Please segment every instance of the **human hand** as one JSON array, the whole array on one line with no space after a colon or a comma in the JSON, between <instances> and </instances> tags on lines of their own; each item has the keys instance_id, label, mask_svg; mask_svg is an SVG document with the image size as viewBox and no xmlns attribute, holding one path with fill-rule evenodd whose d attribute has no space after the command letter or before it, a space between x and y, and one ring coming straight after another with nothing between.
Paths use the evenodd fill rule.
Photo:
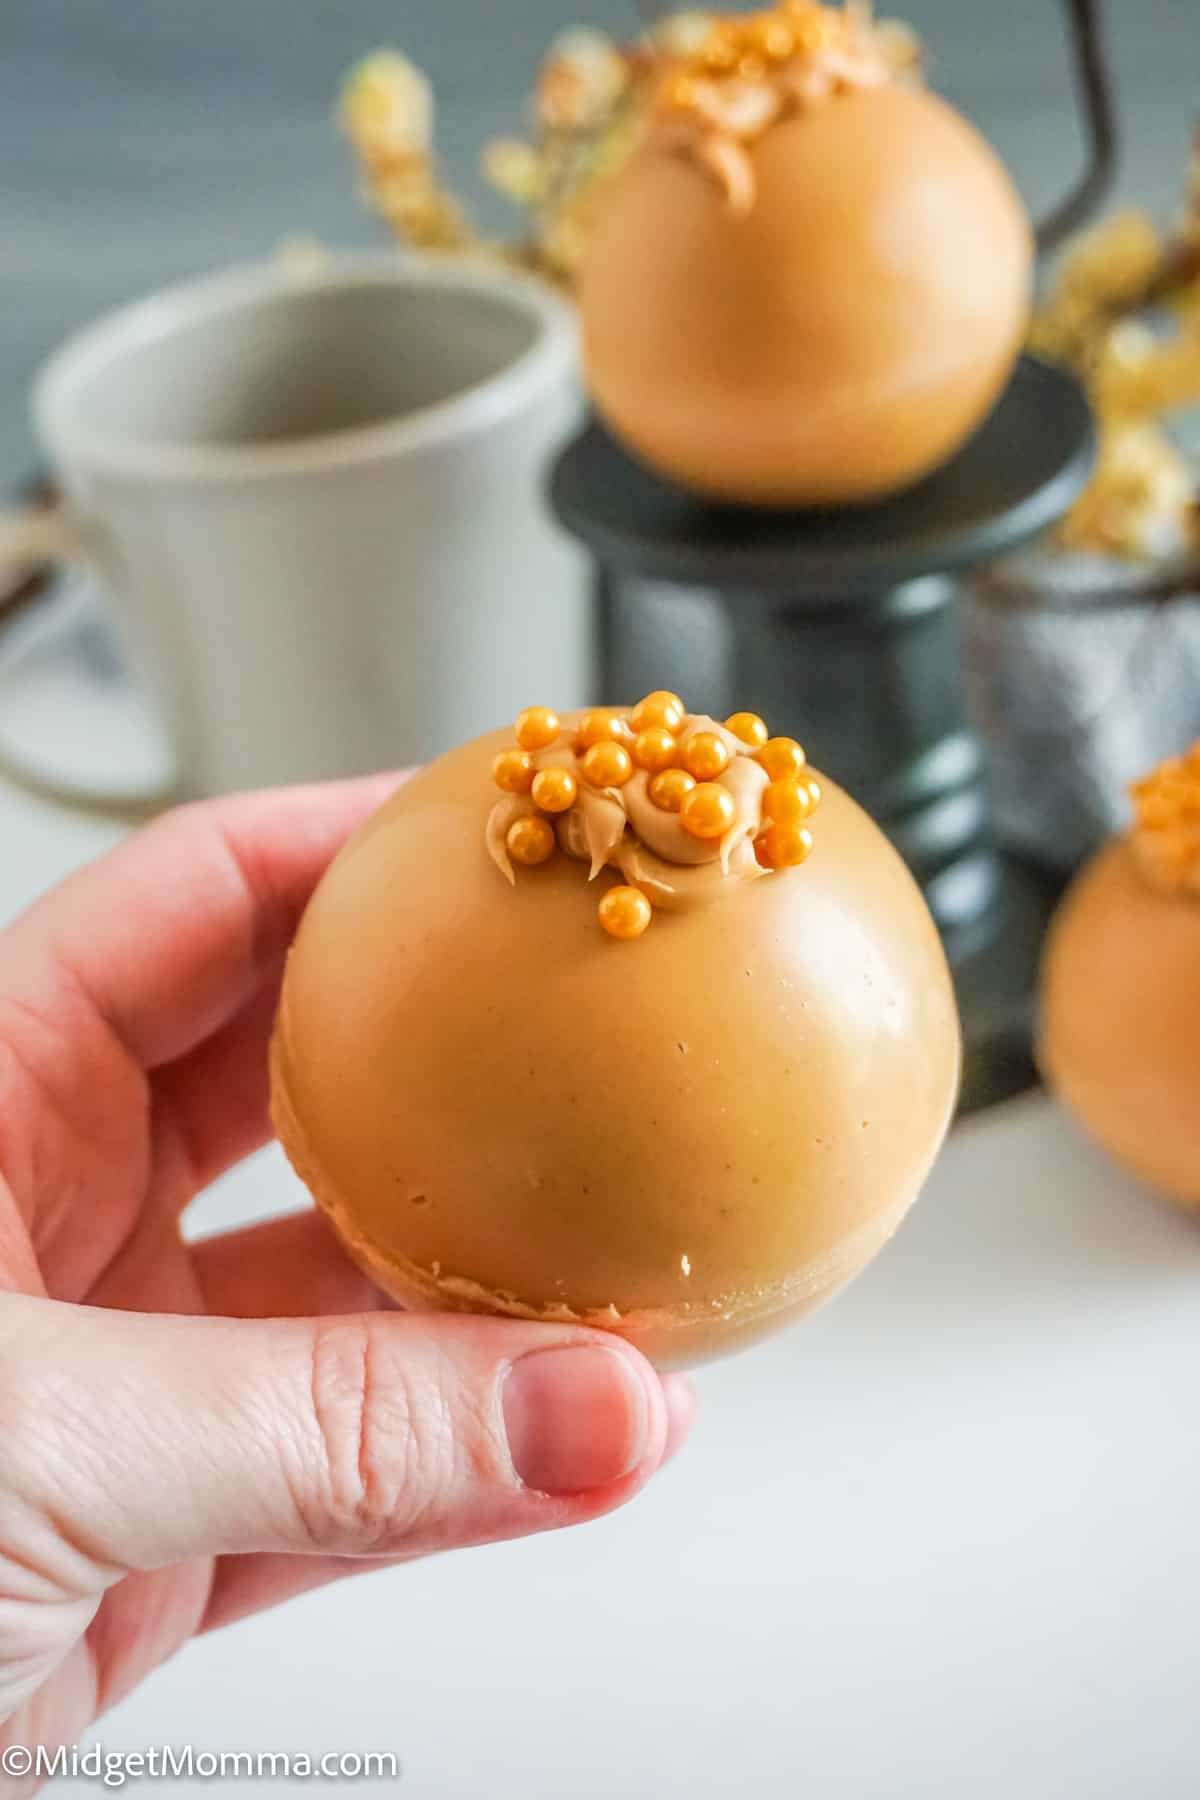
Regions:
<instances>
[{"instance_id":1,"label":"human hand","mask_svg":"<svg viewBox=\"0 0 1200 1800\"><path fill-rule=\"evenodd\" d=\"M173 812L52 892L0 936L0 1746L68 1743L190 1637L367 1564L584 1522L633 1497L687 1431L691 1398L682 1377L661 1378L631 1346L586 1329L394 1311L352 1266L315 1210L187 1246L179 1219L197 1191L269 1138L266 1049L285 952L309 893L339 845L394 787L395 777L237 798Z\"/></svg>"}]
</instances>

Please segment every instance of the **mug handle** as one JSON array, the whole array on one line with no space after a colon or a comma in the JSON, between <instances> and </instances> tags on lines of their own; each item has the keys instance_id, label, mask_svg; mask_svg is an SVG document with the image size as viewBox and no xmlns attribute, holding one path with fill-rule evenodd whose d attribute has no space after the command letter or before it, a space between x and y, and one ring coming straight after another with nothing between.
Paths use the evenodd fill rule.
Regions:
<instances>
[{"instance_id":1,"label":"mug handle","mask_svg":"<svg viewBox=\"0 0 1200 1800\"><path fill-rule=\"evenodd\" d=\"M57 640L67 641L79 625L78 614L47 621L46 629L35 631L11 652L3 641L32 611L48 605L53 569L66 564L96 568L100 560L100 536L86 516L67 504L52 502L0 513L0 681L19 680L22 667L32 662ZM0 776L42 797L66 802L91 812L135 816L152 811L176 797L177 778L173 773L130 784L120 782L107 786L82 774L77 778L42 761L35 751L27 755L0 741Z\"/></svg>"}]
</instances>

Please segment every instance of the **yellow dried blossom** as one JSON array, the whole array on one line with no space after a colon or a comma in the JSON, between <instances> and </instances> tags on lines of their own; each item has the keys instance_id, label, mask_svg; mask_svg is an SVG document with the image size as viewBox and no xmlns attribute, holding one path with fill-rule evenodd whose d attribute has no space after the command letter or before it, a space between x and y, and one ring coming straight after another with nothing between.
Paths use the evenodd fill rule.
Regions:
<instances>
[{"instance_id":1,"label":"yellow dried blossom","mask_svg":"<svg viewBox=\"0 0 1200 1800\"><path fill-rule=\"evenodd\" d=\"M482 159L482 171L494 188L518 204L529 207L543 199L545 188L543 164L535 147L520 140L502 138L495 140L485 147Z\"/></svg>"},{"instance_id":2,"label":"yellow dried blossom","mask_svg":"<svg viewBox=\"0 0 1200 1800\"><path fill-rule=\"evenodd\" d=\"M1093 479L1060 528L1061 542L1068 548L1132 559L1157 559L1176 555L1189 547L1197 485L1189 466L1158 427L1149 423L1121 424L1113 422L1102 433L1099 457Z\"/></svg>"},{"instance_id":3,"label":"yellow dried blossom","mask_svg":"<svg viewBox=\"0 0 1200 1800\"><path fill-rule=\"evenodd\" d=\"M360 153L368 160L430 154L433 145L434 101L432 88L426 76L409 59L396 51L380 50L362 60L350 74L343 89L339 110L342 125Z\"/></svg>"},{"instance_id":4,"label":"yellow dried blossom","mask_svg":"<svg viewBox=\"0 0 1200 1800\"><path fill-rule=\"evenodd\" d=\"M555 40L543 64L538 81L535 104L539 122L552 130L578 132L593 130L603 125L627 85L627 62L617 46L601 32L579 27L564 32Z\"/></svg>"},{"instance_id":5,"label":"yellow dried blossom","mask_svg":"<svg viewBox=\"0 0 1200 1800\"><path fill-rule=\"evenodd\" d=\"M660 54L674 58L687 59L696 54L710 37L716 22L716 15L710 12L698 11L686 11L667 16L654 30L654 45Z\"/></svg>"}]
</instances>

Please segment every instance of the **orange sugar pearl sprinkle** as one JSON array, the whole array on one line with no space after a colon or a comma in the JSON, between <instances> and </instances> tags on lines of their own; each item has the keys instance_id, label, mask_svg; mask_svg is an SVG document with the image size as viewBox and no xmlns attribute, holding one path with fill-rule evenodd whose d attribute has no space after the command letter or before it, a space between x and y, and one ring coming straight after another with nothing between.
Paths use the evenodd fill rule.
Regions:
<instances>
[{"instance_id":1,"label":"orange sugar pearl sprinkle","mask_svg":"<svg viewBox=\"0 0 1200 1800\"><path fill-rule=\"evenodd\" d=\"M820 805L822 797L822 790L819 782L814 776L810 776L801 784L806 787L811 799L813 811Z\"/></svg>"},{"instance_id":2,"label":"orange sugar pearl sprinkle","mask_svg":"<svg viewBox=\"0 0 1200 1800\"><path fill-rule=\"evenodd\" d=\"M679 812L684 800L696 787L695 778L681 768L671 768L654 775L648 784L648 793L652 803L662 811Z\"/></svg>"},{"instance_id":3,"label":"orange sugar pearl sprinkle","mask_svg":"<svg viewBox=\"0 0 1200 1800\"><path fill-rule=\"evenodd\" d=\"M731 760L730 752L722 739L714 732L700 731L691 734L680 747L680 759L683 767L699 782L710 782L725 771Z\"/></svg>"},{"instance_id":4,"label":"orange sugar pearl sprinkle","mask_svg":"<svg viewBox=\"0 0 1200 1800\"><path fill-rule=\"evenodd\" d=\"M582 759L582 771L589 784L598 788L621 787L629 780L633 772L633 759L623 744L612 741L602 741L594 744L587 750Z\"/></svg>"},{"instance_id":5,"label":"orange sugar pearl sprinkle","mask_svg":"<svg viewBox=\"0 0 1200 1800\"><path fill-rule=\"evenodd\" d=\"M693 836L701 840L711 840L719 838L732 827L736 817L736 807L733 797L727 789L715 783L705 782L697 785L685 796L679 809L681 825Z\"/></svg>"},{"instance_id":6,"label":"orange sugar pearl sprinkle","mask_svg":"<svg viewBox=\"0 0 1200 1800\"><path fill-rule=\"evenodd\" d=\"M629 724L618 713L600 708L586 714L579 728L576 740L576 749L580 755L593 746L604 741L625 742L630 736Z\"/></svg>"},{"instance_id":7,"label":"orange sugar pearl sprinkle","mask_svg":"<svg viewBox=\"0 0 1200 1800\"><path fill-rule=\"evenodd\" d=\"M792 779L783 779L770 783L762 795L762 815L769 823L784 825L798 825L813 814L817 803L808 783Z\"/></svg>"},{"instance_id":8,"label":"orange sugar pearl sprinkle","mask_svg":"<svg viewBox=\"0 0 1200 1800\"><path fill-rule=\"evenodd\" d=\"M713 73L724 73L733 69L737 62L740 49L739 38L731 22L716 25L700 49L699 58L702 66Z\"/></svg>"},{"instance_id":9,"label":"orange sugar pearl sprinkle","mask_svg":"<svg viewBox=\"0 0 1200 1800\"><path fill-rule=\"evenodd\" d=\"M755 848L757 858L762 866L774 870L800 866L811 854L815 844L812 833L804 826L773 824L764 835L757 840Z\"/></svg>"},{"instance_id":10,"label":"orange sugar pearl sprinkle","mask_svg":"<svg viewBox=\"0 0 1200 1800\"><path fill-rule=\"evenodd\" d=\"M558 715L547 707L532 707L521 712L515 723L515 734L519 746L524 750L533 752L547 747L554 743L560 732L561 727Z\"/></svg>"},{"instance_id":11,"label":"orange sugar pearl sprinkle","mask_svg":"<svg viewBox=\"0 0 1200 1800\"><path fill-rule=\"evenodd\" d=\"M775 737L769 739L757 753L757 760L773 781L799 776L806 765L807 759L804 750L795 739L788 737Z\"/></svg>"},{"instance_id":12,"label":"orange sugar pearl sprinkle","mask_svg":"<svg viewBox=\"0 0 1200 1800\"><path fill-rule=\"evenodd\" d=\"M532 867L546 862L555 853L556 841L553 828L546 819L536 816L529 816L517 820L510 826L506 838L507 849L512 859L520 865Z\"/></svg>"},{"instance_id":13,"label":"orange sugar pearl sprinkle","mask_svg":"<svg viewBox=\"0 0 1200 1800\"><path fill-rule=\"evenodd\" d=\"M1139 824L1152 829L1164 828L1173 824L1178 816L1179 809L1169 796L1158 794L1150 794L1139 798L1137 805Z\"/></svg>"},{"instance_id":14,"label":"orange sugar pearl sprinkle","mask_svg":"<svg viewBox=\"0 0 1200 1800\"><path fill-rule=\"evenodd\" d=\"M785 0L784 10L802 48L811 49L823 47L845 37L846 17L834 14L827 8L808 0Z\"/></svg>"},{"instance_id":15,"label":"orange sugar pearl sprinkle","mask_svg":"<svg viewBox=\"0 0 1200 1800\"><path fill-rule=\"evenodd\" d=\"M535 773L534 760L531 754L520 749L510 749L499 753L493 760L492 769L494 782L501 790L511 793L526 793L531 788Z\"/></svg>"},{"instance_id":16,"label":"orange sugar pearl sprinkle","mask_svg":"<svg viewBox=\"0 0 1200 1800\"><path fill-rule=\"evenodd\" d=\"M667 109L683 111L689 111L695 104L698 92L696 80L693 76L683 72L674 74L663 84L659 95L660 103Z\"/></svg>"},{"instance_id":17,"label":"orange sugar pearl sprinkle","mask_svg":"<svg viewBox=\"0 0 1200 1800\"><path fill-rule=\"evenodd\" d=\"M1169 891L1195 887L1200 876L1200 758L1195 745L1183 755L1166 761L1131 788L1136 812L1132 840L1140 862L1159 886Z\"/></svg>"},{"instance_id":18,"label":"orange sugar pearl sprinkle","mask_svg":"<svg viewBox=\"0 0 1200 1800\"><path fill-rule=\"evenodd\" d=\"M1192 759L1194 753L1190 752L1188 757L1171 758L1149 776L1138 782L1132 790L1139 811L1166 809L1171 814L1189 811L1200 798L1200 769Z\"/></svg>"},{"instance_id":19,"label":"orange sugar pearl sprinkle","mask_svg":"<svg viewBox=\"0 0 1200 1800\"><path fill-rule=\"evenodd\" d=\"M575 777L568 769L552 768L538 772L534 778L531 791L535 804L546 812L554 814L565 812L574 804L578 794L578 784Z\"/></svg>"},{"instance_id":20,"label":"orange sugar pearl sprinkle","mask_svg":"<svg viewBox=\"0 0 1200 1800\"><path fill-rule=\"evenodd\" d=\"M749 37L755 48L770 62L786 61L794 53L796 46L795 35L788 22L777 14L766 13L749 22Z\"/></svg>"},{"instance_id":21,"label":"orange sugar pearl sprinkle","mask_svg":"<svg viewBox=\"0 0 1200 1800\"><path fill-rule=\"evenodd\" d=\"M650 925L652 917L651 902L640 889L627 885L618 885L608 890L601 899L598 906L599 921L604 930L615 939L629 941L641 936Z\"/></svg>"},{"instance_id":22,"label":"orange sugar pearl sprinkle","mask_svg":"<svg viewBox=\"0 0 1200 1800\"><path fill-rule=\"evenodd\" d=\"M652 773L668 769L674 765L678 750L678 740L667 728L660 726L648 728L640 732L635 739L632 749L633 760L637 767Z\"/></svg>"},{"instance_id":23,"label":"orange sugar pearl sprinkle","mask_svg":"<svg viewBox=\"0 0 1200 1800\"><path fill-rule=\"evenodd\" d=\"M761 749L768 740L768 728L760 716L750 712L737 712L729 717L725 722L727 729L743 743L755 750Z\"/></svg>"},{"instance_id":24,"label":"orange sugar pearl sprinkle","mask_svg":"<svg viewBox=\"0 0 1200 1800\"><path fill-rule=\"evenodd\" d=\"M633 711L631 723L635 732L639 733L650 728L662 728L673 734L678 733L686 718L686 710L679 696L667 690L656 690L644 698Z\"/></svg>"}]
</instances>

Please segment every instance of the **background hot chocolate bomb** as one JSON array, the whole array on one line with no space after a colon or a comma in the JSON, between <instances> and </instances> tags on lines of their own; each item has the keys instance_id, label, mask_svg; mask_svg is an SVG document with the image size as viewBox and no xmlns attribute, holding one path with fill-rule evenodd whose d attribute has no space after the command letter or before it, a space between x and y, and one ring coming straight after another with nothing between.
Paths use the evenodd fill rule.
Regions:
<instances>
[{"instance_id":1,"label":"background hot chocolate bomb","mask_svg":"<svg viewBox=\"0 0 1200 1800\"><path fill-rule=\"evenodd\" d=\"M1187 755L1167 762L1136 785L1134 826L1095 856L1074 882L1057 915L1047 945L1043 969L1040 1062L1048 1081L1095 1141L1157 1193L1200 1215L1200 742Z\"/></svg>"},{"instance_id":2,"label":"background hot chocolate bomb","mask_svg":"<svg viewBox=\"0 0 1200 1800\"><path fill-rule=\"evenodd\" d=\"M864 11L792 0L770 11L715 20L687 54L666 59L644 141L592 205L578 289L591 394L613 430L644 462L670 479L718 500L774 507L872 501L912 483L957 452L997 399L1018 355L1028 321L1034 248L1028 217L1001 161L972 125L937 96L898 79Z\"/></svg>"}]
</instances>

